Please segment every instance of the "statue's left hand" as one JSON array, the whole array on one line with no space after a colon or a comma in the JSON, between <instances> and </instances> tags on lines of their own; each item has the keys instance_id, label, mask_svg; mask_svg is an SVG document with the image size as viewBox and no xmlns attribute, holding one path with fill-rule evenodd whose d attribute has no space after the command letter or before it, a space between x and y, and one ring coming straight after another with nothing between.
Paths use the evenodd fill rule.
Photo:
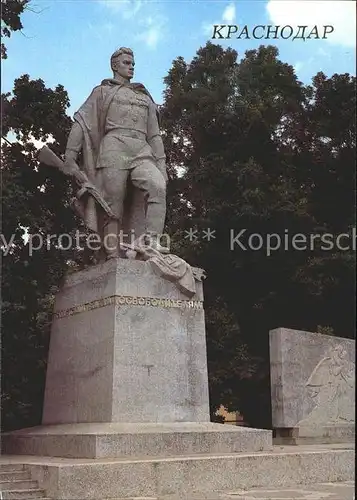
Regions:
<instances>
[{"instance_id":1,"label":"statue's left hand","mask_svg":"<svg viewBox=\"0 0 357 500\"><path fill-rule=\"evenodd\" d=\"M97 190L96 186L95 186L87 179L82 185L81 187L84 188Z\"/></svg>"}]
</instances>

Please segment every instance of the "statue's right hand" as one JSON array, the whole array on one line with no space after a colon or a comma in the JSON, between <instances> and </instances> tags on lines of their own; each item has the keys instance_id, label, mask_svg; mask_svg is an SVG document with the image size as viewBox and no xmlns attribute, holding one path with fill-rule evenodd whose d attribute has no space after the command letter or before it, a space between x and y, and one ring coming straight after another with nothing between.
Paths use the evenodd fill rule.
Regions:
<instances>
[{"instance_id":1,"label":"statue's right hand","mask_svg":"<svg viewBox=\"0 0 357 500\"><path fill-rule=\"evenodd\" d=\"M75 151L71 149L66 149L65 154L65 163L71 164L72 162L76 163L78 157L78 153Z\"/></svg>"},{"instance_id":2,"label":"statue's right hand","mask_svg":"<svg viewBox=\"0 0 357 500\"><path fill-rule=\"evenodd\" d=\"M89 180L86 174L80 169L73 156L68 156L66 155L64 163L66 169L68 173L74 177L80 185L84 187L84 184L89 183Z\"/></svg>"},{"instance_id":3,"label":"statue's right hand","mask_svg":"<svg viewBox=\"0 0 357 500\"><path fill-rule=\"evenodd\" d=\"M67 153L65 156L64 165L65 167L69 172L74 174L79 168L75 158L71 156L67 156Z\"/></svg>"}]
</instances>

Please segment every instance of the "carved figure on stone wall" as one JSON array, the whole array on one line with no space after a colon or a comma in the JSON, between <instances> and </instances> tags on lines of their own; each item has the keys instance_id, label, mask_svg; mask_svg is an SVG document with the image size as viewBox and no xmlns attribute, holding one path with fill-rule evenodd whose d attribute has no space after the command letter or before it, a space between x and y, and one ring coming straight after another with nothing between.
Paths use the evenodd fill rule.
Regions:
<instances>
[{"instance_id":1,"label":"carved figure on stone wall","mask_svg":"<svg viewBox=\"0 0 357 500\"><path fill-rule=\"evenodd\" d=\"M306 384L311 396L315 402L315 406L308 416L297 424L300 426L305 425L311 425L345 423L354 422L354 404L355 364L349 360L347 351L343 345L340 344L330 350L328 354L317 364L310 376Z\"/></svg>"}]
</instances>

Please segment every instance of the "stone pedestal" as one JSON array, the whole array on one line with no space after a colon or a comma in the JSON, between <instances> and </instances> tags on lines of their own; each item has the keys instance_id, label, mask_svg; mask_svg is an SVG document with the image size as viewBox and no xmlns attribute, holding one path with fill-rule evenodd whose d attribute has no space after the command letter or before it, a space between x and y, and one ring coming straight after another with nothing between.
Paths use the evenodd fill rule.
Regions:
<instances>
[{"instance_id":1,"label":"stone pedestal","mask_svg":"<svg viewBox=\"0 0 357 500\"><path fill-rule=\"evenodd\" d=\"M250 475L248 482L256 481L257 469L266 477L267 459L265 453L272 453L272 431L211 423L209 417L208 383L202 283L198 282L196 295L188 300L173 283L156 275L149 262L114 259L101 265L79 272L67 277L56 299L48 365L42 426L11 432L2 436L2 453L19 456L30 468L31 474L51 498L71 500L102 500L187 493L197 490L210 491L216 484L221 489L233 484L241 484Z\"/></svg>"},{"instance_id":2,"label":"stone pedestal","mask_svg":"<svg viewBox=\"0 0 357 500\"><path fill-rule=\"evenodd\" d=\"M70 424L43 426L20 430L3 435L2 445L7 454L29 455L81 459L134 459L194 456L205 454L217 455L230 453L270 451L272 446L272 440L270 431L212 423L202 423L186 422L184 423L112 423Z\"/></svg>"},{"instance_id":3,"label":"stone pedestal","mask_svg":"<svg viewBox=\"0 0 357 500\"><path fill-rule=\"evenodd\" d=\"M149 262L120 259L113 259L100 265L73 274L67 277L56 299L48 364L43 415L43 424L65 424L99 422L129 422L133 423L156 422L209 422L208 384L202 283L197 282L197 294L190 300L171 282L156 275Z\"/></svg>"}]
</instances>

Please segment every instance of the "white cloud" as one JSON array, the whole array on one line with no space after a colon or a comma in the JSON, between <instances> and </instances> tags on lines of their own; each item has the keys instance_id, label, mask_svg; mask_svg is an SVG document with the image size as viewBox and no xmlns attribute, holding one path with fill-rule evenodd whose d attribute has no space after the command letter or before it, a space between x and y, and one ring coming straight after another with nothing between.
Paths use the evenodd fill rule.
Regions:
<instances>
[{"instance_id":1,"label":"white cloud","mask_svg":"<svg viewBox=\"0 0 357 500\"><path fill-rule=\"evenodd\" d=\"M128 26L133 26L131 32L134 39L138 41L144 42L147 47L152 50L156 48L158 44L163 38L164 29L167 19L160 15L160 14L148 0L96 0L101 4L112 11L113 14L117 14L124 19L128 21ZM106 30L109 33L113 32L110 28L110 23L107 23Z\"/></svg>"},{"instance_id":2,"label":"white cloud","mask_svg":"<svg viewBox=\"0 0 357 500\"><path fill-rule=\"evenodd\" d=\"M329 60L331 60L331 54L322 48L320 47L317 51L317 55L320 56L321 56L328 59Z\"/></svg>"},{"instance_id":3,"label":"white cloud","mask_svg":"<svg viewBox=\"0 0 357 500\"><path fill-rule=\"evenodd\" d=\"M304 62L300 61L299 61L295 63L294 67L295 73L301 72L300 71L304 66Z\"/></svg>"},{"instance_id":4,"label":"white cloud","mask_svg":"<svg viewBox=\"0 0 357 500\"><path fill-rule=\"evenodd\" d=\"M139 40L144 41L149 48L154 49L155 49L160 38L161 37L160 32L157 27L152 27L137 36L137 40Z\"/></svg>"},{"instance_id":5,"label":"white cloud","mask_svg":"<svg viewBox=\"0 0 357 500\"><path fill-rule=\"evenodd\" d=\"M305 70L308 68L310 68L312 64L316 62L314 56L311 56L310 58L304 61L297 61L294 66L295 73L297 74L304 69Z\"/></svg>"},{"instance_id":6,"label":"white cloud","mask_svg":"<svg viewBox=\"0 0 357 500\"><path fill-rule=\"evenodd\" d=\"M106 23L104 23L103 26L103 31L104 29L106 33L107 32L110 36L112 34L115 28L114 24L110 22Z\"/></svg>"},{"instance_id":7,"label":"white cloud","mask_svg":"<svg viewBox=\"0 0 357 500\"><path fill-rule=\"evenodd\" d=\"M211 23L207 22L203 22L202 25L202 30L205 35L212 35L213 31L213 25L218 24L222 24L219 22Z\"/></svg>"},{"instance_id":8,"label":"white cloud","mask_svg":"<svg viewBox=\"0 0 357 500\"><path fill-rule=\"evenodd\" d=\"M222 16L223 21L228 22L226 23L231 23L234 21L236 12L235 11L235 7L234 3L230 3L225 9Z\"/></svg>"},{"instance_id":9,"label":"white cloud","mask_svg":"<svg viewBox=\"0 0 357 500\"><path fill-rule=\"evenodd\" d=\"M150 16L138 22L143 26L141 33L137 34L135 38L139 41L143 41L147 46L150 50L156 49L158 42L164 38L164 30L168 20L164 17L159 15Z\"/></svg>"},{"instance_id":10,"label":"white cloud","mask_svg":"<svg viewBox=\"0 0 357 500\"><path fill-rule=\"evenodd\" d=\"M110 22L103 23L101 24L95 24L91 22L87 22L87 27L90 32L91 37L101 40L102 40L104 35L106 37L111 37L115 32L115 28L116 28L114 24ZM87 40L88 36L88 32L83 32L83 40Z\"/></svg>"},{"instance_id":11,"label":"white cloud","mask_svg":"<svg viewBox=\"0 0 357 500\"><path fill-rule=\"evenodd\" d=\"M111 10L116 13L120 13L124 19L129 19L135 16L139 11L142 7L144 2L143 0L98 0L98 2Z\"/></svg>"},{"instance_id":12,"label":"white cloud","mask_svg":"<svg viewBox=\"0 0 357 500\"><path fill-rule=\"evenodd\" d=\"M233 3L229 3L225 8L222 13L222 15L221 19L215 22L207 22L207 21L202 23L202 30L205 35L212 35L213 31L213 25L228 24L233 23L234 19L235 21L236 13L235 4Z\"/></svg>"},{"instance_id":13,"label":"white cloud","mask_svg":"<svg viewBox=\"0 0 357 500\"><path fill-rule=\"evenodd\" d=\"M311 29L317 24L320 37L323 33L323 26L330 25L334 27L334 31L330 34L327 34L325 41L332 44L350 47L355 47L356 43L356 23L355 2L351 1L321 0L271 0L267 3L266 8L272 23L277 26L282 26L289 25L293 27L308 25Z\"/></svg>"}]
</instances>

